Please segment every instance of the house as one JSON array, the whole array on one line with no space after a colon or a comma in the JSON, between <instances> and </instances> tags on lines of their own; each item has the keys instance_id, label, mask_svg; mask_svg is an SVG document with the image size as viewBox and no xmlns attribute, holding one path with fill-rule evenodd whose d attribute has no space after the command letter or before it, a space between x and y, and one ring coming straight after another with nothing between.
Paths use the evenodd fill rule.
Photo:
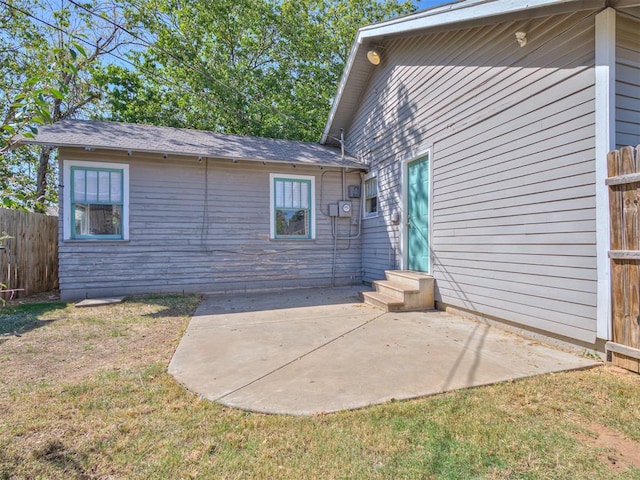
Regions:
<instances>
[{"instance_id":1,"label":"house","mask_svg":"<svg viewBox=\"0 0 640 480\"><path fill-rule=\"evenodd\" d=\"M59 146L60 197L59 234L59 280L62 299L156 292L234 292L361 283L360 188L364 166L338 148L317 144L219 134L192 130L108 122L66 120L40 129L34 143Z\"/></svg>"},{"instance_id":2,"label":"house","mask_svg":"<svg viewBox=\"0 0 640 480\"><path fill-rule=\"evenodd\" d=\"M320 145L126 124L69 121L42 128L34 142L61 147L60 284L63 298L129 293L183 291L218 292L322 286L380 281L388 270L413 270L433 275L437 305L593 347L610 338L609 231L605 154L618 145L640 144L640 3L636 0L605 1L601 0L467 0L361 28L357 33Z\"/></svg>"},{"instance_id":3,"label":"house","mask_svg":"<svg viewBox=\"0 0 640 480\"><path fill-rule=\"evenodd\" d=\"M473 1L464 1L361 28L353 45L321 143L335 144L334 136L343 129L346 149L369 167L363 189L377 191L377 209L363 219L363 281L381 279L388 268L427 271L435 277L435 298L440 306L495 319L590 346L610 338L609 249L608 191L605 185L607 152L619 145L640 144L640 2L633 0L612 1Z\"/></svg>"}]
</instances>

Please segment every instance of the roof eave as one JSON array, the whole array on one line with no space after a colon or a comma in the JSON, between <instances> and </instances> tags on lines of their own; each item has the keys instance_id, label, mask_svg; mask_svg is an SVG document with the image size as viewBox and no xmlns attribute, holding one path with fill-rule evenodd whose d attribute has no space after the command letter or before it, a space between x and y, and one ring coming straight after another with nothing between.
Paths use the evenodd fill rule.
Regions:
<instances>
[{"instance_id":1,"label":"roof eave","mask_svg":"<svg viewBox=\"0 0 640 480\"><path fill-rule=\"evenodd\" d=\"M168 151L149 149L130 149L93 144L80 144L40 141L36 139L23 139L15 144L14 148L18 147L23 144L29 144L54 147L99 150L107 150L125 152L131 151L138 153L162 155L183 156L199 158L213 158L225 160L270 163L287 164L347 168L367 170L366 165L359 163L355 158L352 160L348 159L344 161L297 161L273 159L252 158L248 157L234 156L214 155L210 152L190 152Z\"/></svg>"}]
</instances>

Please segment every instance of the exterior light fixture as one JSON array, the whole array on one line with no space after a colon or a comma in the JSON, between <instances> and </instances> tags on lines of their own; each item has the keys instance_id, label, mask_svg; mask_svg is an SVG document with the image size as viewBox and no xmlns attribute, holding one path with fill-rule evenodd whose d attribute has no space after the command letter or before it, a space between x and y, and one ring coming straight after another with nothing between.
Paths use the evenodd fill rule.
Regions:
<instances>
[{"instance_id":1,"label":"exterior light fixture","mask_svg":"<svg viewBox=\"0 0 640 480\"><path fill-rule=\"evenodd\" d=\"M373 65L379 65L381 61L381 55L379 51L375 49L374 49L367 51L367 58L369 62Z\"/></svg>"},{"instance_id":2,"label":"exterior light fixture","mask_svg":"<svg viewBox=\"0 0 640 480\"><path fill-rule=\"evenodd\" d=\"M520 46L520 47L524 47L527 43L527 36L526 32L520 31L519 31L515 33L516 40Z\"/></svg>"}]
</instances>

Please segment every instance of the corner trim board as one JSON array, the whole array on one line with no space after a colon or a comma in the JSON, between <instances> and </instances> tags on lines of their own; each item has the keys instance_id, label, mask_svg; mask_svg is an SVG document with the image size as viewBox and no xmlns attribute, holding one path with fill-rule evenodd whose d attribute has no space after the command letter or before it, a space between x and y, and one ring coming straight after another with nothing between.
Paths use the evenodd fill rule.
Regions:
<instances>
[{"instance_id":1,"label":"corner trim board","mask_svg":"<svg viewBox=\"0 0 640 480\"><path fill-rule=\"evenodd\" d=\"M596 201L596 223L599 227L596 231L597 292L597 310L596 333L597 337L604 340L610 340L612 331L611 322L610 274L610 264L608 256L610 245L610 221L607 180L607 164L606 160L608 152L615 149L615 113L616 11L612 8L606 8L595 16L595 159Z\"/></svg>"}]
</instances>

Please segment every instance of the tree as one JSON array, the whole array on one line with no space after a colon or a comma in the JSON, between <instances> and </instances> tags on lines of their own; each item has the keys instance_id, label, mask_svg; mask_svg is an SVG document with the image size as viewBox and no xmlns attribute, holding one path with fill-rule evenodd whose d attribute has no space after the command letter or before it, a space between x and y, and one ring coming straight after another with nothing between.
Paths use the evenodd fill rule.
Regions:
<instances>
[{"instance_id":1,"label":"tree","mask_svg":"<svg viewBox=\"0 0 640 480\"><path fill-rule=\"evenodd\" d=\"M38 197L36 193L38 169L41 148L33 145L26 145L5 154L3 160L0 164L0 192L2 192L2 200L0 207L38 211L39 203L45 205L54 205L57 200L57 169L53 161L46 173L47 177L46 184L52 187L45 189L45 198L36 203Z\"/></svg>"},{"instance_id":2,"label":"tree","mask_svg":"<svg viewBox=\"0 0 640 480\"><path fill-rule=\"evenodd\" d=\"M135 69L120 65L109 65L97 78L108 93L107 98L111 112L108 118L123 121L195 128L230 133L316 141L320 135L357 27L414 10L411 1L343 0L194 0L187 2L167 2L163 0L125 0L127 25L141 25L150 35L147 48L133 52L130 57Z\"/></svg>"},{"instance_id":3,"label":"tree","mask_svg":"<svg viewBox=\"0 0 640 480\"><path fill-rule=\"evenodd\" d=\"M54 203L57 193L52 177L52 149L32 147L9 151L19 135L31 136L38 126L80 116L289 139L318 140L357 26L413 11L408 0L189 0L0 0L0 71L2 75L0 90L0 186L4 205L44 211L46 203Z\"/></svg>"},{"instance_id":4,"label":"tree","mask_svg":"<svg viewBox=\"0 0 640 480\"><path fill-rule=\"evenodd\" d=\"M39 0L11 0L8 4L3 1L2 20L6 28L0 38L0 65L2 73L2 87L0 91L0 152L3 156L0 166L5 180L1 183L4 206L28 208L44 213L47 201L55 200L57 190L51 186L51 165L53 149L49 147L27 147L18 151L10 151L19 135L32 136L37 125L50 124L79 115L90 105L101 98L101 92L96 88L92 78L99 59L119 47L119 30L112 25L106 26L105 21L70 2L62 0L50 4ZM94 3L88 5L107 16L108 12ZM117 10L110 5L110 14L115 17ZM36 169L30 168L35 163Z\"/></svg>"}]
</instances>

